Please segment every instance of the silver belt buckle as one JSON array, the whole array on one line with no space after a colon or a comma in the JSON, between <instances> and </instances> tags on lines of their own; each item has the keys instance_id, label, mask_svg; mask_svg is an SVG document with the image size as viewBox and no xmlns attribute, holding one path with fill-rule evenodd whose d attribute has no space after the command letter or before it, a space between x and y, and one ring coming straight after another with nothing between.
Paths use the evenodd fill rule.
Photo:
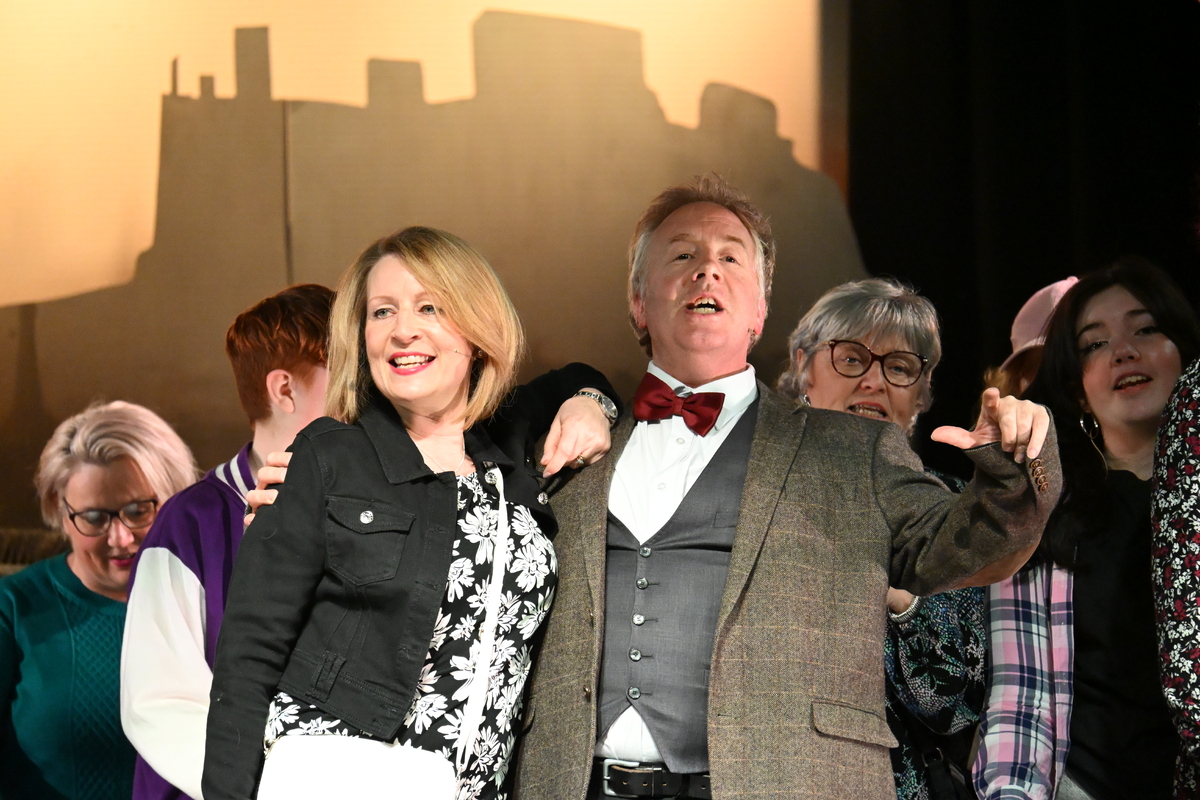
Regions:
<instances>
[{"instance_id":1,"label":"silver belt buckle","mask_svg":"<svg viewBox=\"0 0 1200 800\"><path fill-rule=\"evenodd\" d=\"M609 785L609 767L613 765L632 768L640 768L641 762L607 758L602 761L602 790L604 795L612 797L629 798L634 798L638 795L626 794L619 794L611 789Z\"/></svg>"}]
</instances>

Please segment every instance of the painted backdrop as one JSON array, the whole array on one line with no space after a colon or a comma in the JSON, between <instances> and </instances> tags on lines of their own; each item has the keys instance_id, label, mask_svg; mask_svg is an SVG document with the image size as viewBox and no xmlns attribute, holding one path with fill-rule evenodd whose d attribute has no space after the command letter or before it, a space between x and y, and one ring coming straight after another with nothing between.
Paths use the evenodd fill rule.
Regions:
<instances>
[{"instance_id":1,"label":"painted backdrop","mask_svg":"<svg viewBox=\"0 0 1200 800\"><path fill-rule=\"evenodd\" d=\"M777 104L767 97L721 82L702 87L695 125L672 123L645 78L642 34L630 28L538 15L487 10L473 23L474 94L466 99L432 103L420 61L369 59L364 104L279 98L272 84L271 30L263 26L235 30L235 92L218 94L211 75L186 86L175 63L162 103L153 244L139 255L129 283L35 303L11 303L0 312L0 445L6 454L0 479L1 525L32 524L36 519L29 482L33 461L55 423L97 398L122 398L149 405L175 425L206 468L228 457L249 436L223 352L223 334L236 313L292 282L321 282L330 286L366 243L401 226L423 223L456 232L481 250L499 271L526 325L532 350L526 376L577 358L603 369L623 392L631 390L645 364L625 315L625 251L635 218L659 189L711 170L727 176L770 213L780 243L772 315L753 359L765 378L773 377L784 355L784 338L800 312L830 285L865 275L839 192L831 180L797 161L797 142L780 136Z\"/></svg>"}]
</instances>

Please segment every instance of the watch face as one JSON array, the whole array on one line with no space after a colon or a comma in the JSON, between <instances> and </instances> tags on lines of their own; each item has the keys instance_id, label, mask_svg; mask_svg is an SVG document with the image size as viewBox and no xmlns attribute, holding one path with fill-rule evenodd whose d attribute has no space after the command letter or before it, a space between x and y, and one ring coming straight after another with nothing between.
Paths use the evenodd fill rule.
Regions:
<instances>
[{"instance_id":1,"label":"watch face","mask_svg":"<svg viewBox=\"0 0 1200 800\"><path fill-rule=\"evenodd\" d=\"M590 392L580 392L579 394L590 398L596 401L600 406L604 414L610 421L614 421L618 415L616 407L612 400L606 396L598 393Z\"/></svg>"}]
</instances>

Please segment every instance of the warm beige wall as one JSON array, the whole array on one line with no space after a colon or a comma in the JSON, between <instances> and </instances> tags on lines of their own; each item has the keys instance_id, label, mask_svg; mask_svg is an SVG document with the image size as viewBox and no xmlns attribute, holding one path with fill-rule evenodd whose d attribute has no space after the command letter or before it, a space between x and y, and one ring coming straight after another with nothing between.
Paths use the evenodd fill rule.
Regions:
<instances>
[{"instance_id":1,"label":"warm beige wall","mask_svg":"<svg viewBox=\"0 0 1200 800\"><path fill-rule=\"evenodd\" d=\"M281 99L315 99L360 104L366 101L365 61L372 57L417 60L423 64L427 102L436 102L473 96L471 24L490 5L474 0L371 0L335 4L310 0L214 0L168 3L145 0L4 0L0 5L0 285L0 306L57 298L130 280L137 255L152 244L158 159L160 96L170 90L170 61L179 56L180 93L195 95L200 74L214 74L217 97L233 95L233 27L270 25L274 97ZM523 0L504 4L506 10L556 15L629 27L643 32L645 77L671 122L696 125L701 91L710 82L729 83L771 99L777 106L780 135L793 140L796 159L816 169L818 160L818 3L814 0Z\"/></svg>"}]
</instances>

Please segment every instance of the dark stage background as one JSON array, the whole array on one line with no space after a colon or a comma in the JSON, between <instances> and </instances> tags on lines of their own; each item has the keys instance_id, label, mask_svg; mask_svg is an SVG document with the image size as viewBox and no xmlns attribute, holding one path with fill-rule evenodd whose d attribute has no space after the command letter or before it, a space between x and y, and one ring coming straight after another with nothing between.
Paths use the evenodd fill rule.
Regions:
<instances>
[{"instance_id":1,"label":"dark stage background","mask_svg":"<svg viewBox=\"0 0 1200 800\"><path fill-rule=\"evenodd\" d=\"M1050 0L1014 3L991 0L924 0L918 3L854 0L849 12L848 201L865 264L873 274L891 274L912 283L934 302L942 316L945 355L935 379L935 406L923 419L916 447L930 466L963 474L970 462L947 446L927 443L927 433L939 424L962 424L981 390L982 371L1007 357L1010 321L1030 294L1054 280L1093 269L1121 254L1139 252L1169 270L1195 304L1200 297L1197 178L1200 168L1200 4L1193 0Z\"/></svg>"}]
</instances>

